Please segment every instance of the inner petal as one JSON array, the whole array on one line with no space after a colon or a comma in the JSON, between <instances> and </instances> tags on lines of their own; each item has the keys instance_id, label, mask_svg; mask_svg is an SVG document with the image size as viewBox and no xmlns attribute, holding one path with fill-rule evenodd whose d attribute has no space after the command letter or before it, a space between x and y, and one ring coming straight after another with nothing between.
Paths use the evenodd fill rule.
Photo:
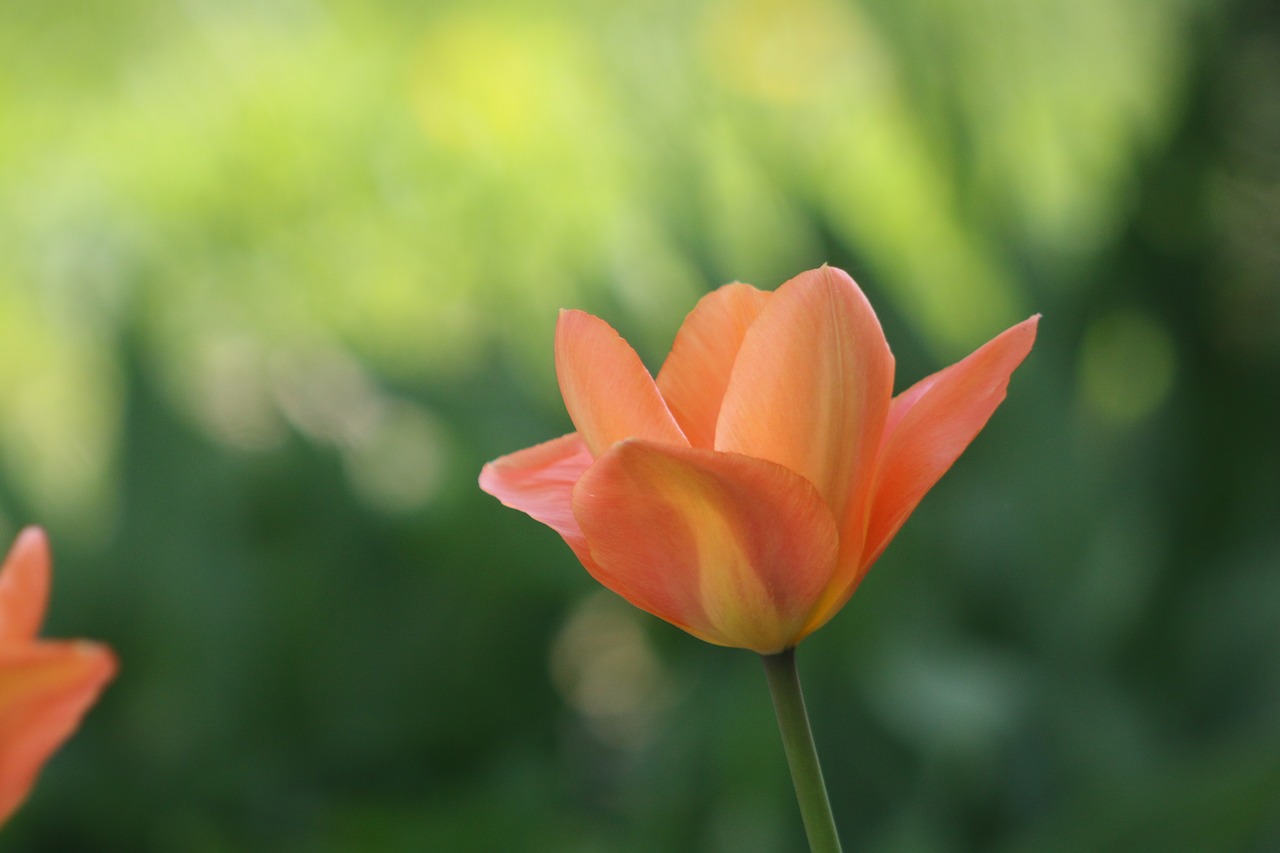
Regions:
<instances>
[{"instance_id":1,"label":"inner petal","mask_svg":"<svg viewBox=\"0 0 1280 853\"><path fill-rule=\"evenodd\" d=\"M570 417L594 458L599 458L614 442L633 437L686 446L688 442L662 398L654 381L633 349L604 321L582 311L562 310L556 328L556 370L563 398Z\"/></svg>"},{"instance_id":2,"label":"inner petal","mask_svg":"<svg viewBox=\"0 0 1280 853\"><path fill-rule=\"evenodd\" d=\"M746 284L734 283L722 287L703 297L686 318L675 338L671 351L658 374L656 383L670 410L692 446L710 449L714 446L716 422L737 354L748 329L758 316L771 294Z\"/></svg>"}]
</instances>

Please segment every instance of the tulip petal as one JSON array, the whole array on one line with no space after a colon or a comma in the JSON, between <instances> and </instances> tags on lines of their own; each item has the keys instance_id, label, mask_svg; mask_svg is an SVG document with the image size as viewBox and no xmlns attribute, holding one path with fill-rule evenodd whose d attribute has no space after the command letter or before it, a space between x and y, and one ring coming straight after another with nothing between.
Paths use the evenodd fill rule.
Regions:
<instances>
[{"instance_id":1,"label":"tulip petal","mask_svg":"<svg viewBox=\"0 0 1280 853\"><path fill-rule=\"evenodd\" d=\"M714 446L717 419L737 354L748 329L758 316L771 294L745 284L735 283L722 287L703 297L686 318L675 338L671 351L658 374L656 383L671 412L692 446L710 449Z\"/></svg>"},{"instance_id":2,"label":"tulip petal","mask_svg":"<svg viewBox=\"0 0 1280 853\"><path fill-rule=\"evenodd\" d=\"M795 644L813 606L831 578L838 549L838 534L835 521L811 482L774 463L738 455L631 440L615 445L584 474L574 493L574 511L592 551L596 579L637 606L710 642L771 653Z\"/></svg>"},{"instance_id":3,"label":"tulip petal","mask_svg":"<svg viewBox=\"0 0 1280 853\"><path fill-rule=\"evenodd\" d=\"M479 482L481 489L499 499L504 505L521 511L557 531L584 562L590 560L589 550L572 510L573 487L593 461L584 441L576 432L504 456L487 464L482 469Z\"/></svg>"},{"instance_id":4,"label":"tulip petal","mask_svg":"<svg viewBox=\"0 0 1280 853\"><path fill-rule=\"evenodd\" d=\"M4 821L21 803L32 786L40 769L51 755L73 732L104 686L115 674L117 666L114 655L105 647L85 641L39 643L0 650L0 822Z\"/></svg>"},{"instance_id":5,"label":"tulip petal","mask_svg":"<svg viewBox=\"0 0 1280 853\"><path fill-rule=\"evenodd\" d=\"M555 348L557 374L563 398L570 417L593 457L597 458L615 442L633 437L687 446L687 441L659 393L655 383L632 348L603 320L577 310L562 310L557 324Z\"/></svg>"},{"instance_id":6,"label":"tulip petal","mask_svg":"<svg viewBox=\"0 0 1280 853\"><path fill-rule=\"evenodd\" d=\"M966 358L918 382L894 399L882 443L881 460L876 482L861 569L863 573L875 561L929 489L939 480L984 426L1006 394L1006 388L1012 372L1023 361L1034 343L1039 318L1038 314L1000 334Z\"/></svg>"},{"instance_id":7,"label":"tulip petal","mask_svg":"<svg viewBox=\"0 0 1280 853\"><path fill-rule=\"evenodd\" d=\"M50 590L50 548L44 531L36 527L27 527L19 535L0 569L0 643L31 640L36 637L45 614Z\"/></svg>"},{"instance_id":8,"label":"tulip petal","mask_svg":"<svg viewBox=\"0 0 1280 853\"><path fill-rule=\"evenodd\" d=\"M737 452L779 463L813 482L841 526L841 535L860 551L867 490L892 392L893 360L876 315L860 289L846 273L826 266L800 275L779 287L748 332L740 348L721 410L715 442L716 450Z\"/></svg>"}]
</instances>

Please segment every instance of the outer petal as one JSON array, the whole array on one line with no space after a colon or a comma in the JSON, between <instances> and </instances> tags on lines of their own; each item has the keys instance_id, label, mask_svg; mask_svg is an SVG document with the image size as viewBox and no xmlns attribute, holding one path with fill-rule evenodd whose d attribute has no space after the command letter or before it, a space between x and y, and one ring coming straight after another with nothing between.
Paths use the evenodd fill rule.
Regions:
<instances>
[{"instance_id":1,"label":"outer petal","mask_svg":"<svg viewBox=\"0 0 1280 853\"><path fill-rule=\"evenodd\" d=\"M717 419L737 354L748 329L758 316L771 294L746 284L734 283L722 287L703 297L688 316L677 333L670 353L657 376L656 383L667 405L692 446L710 449L714 446Z\"/></svg>"},{"instance_id":2,"label":"outer petal","mask_svg":"<svg viewBox=\"0 0 1280 853\"><path fill-rule=\"evenodd\" d=\"M49 757L75 730L81 718L116 671L116 659L106 647L86 642L58 642L33 644L0 651L0 822L6 819L22 801L32 786L40 769Z\"/></svg>"},{"instance_id":3,"label":"outer petal","mask_svg":"<svg viewBox=\"0 0 1280 853\"><path fill-rule=\"evenodd\" d=\"M632 348L605 321L580 311L562 309L557 326L555 347L557 375L568 413L593 456L598 457L614 443L630 436L688 446L688 442L665 404L653 380Z\"/></svg>"},{"instance_id":4,"label":"outer petal","mask_svg":"<svg viewBox=\"0 0 1280 853\"><path fill-rule=\"evenodd\" d=\"M44 531L36 527L27 527L20 533L0 569L0 643L33 640L37 635L47 607L50 584L50 548Z\"/></svg>"},{"instance_id":5,"label":"outer petal","mask_svg":"<svg viewBox=\"0 0 1280 853\"><path fill-rule=\"evenodd\" d=\"M777 462L809 479L819 490L841 527L841 572L851 574L861 553L867 501L877 451L892 393L893 359L873 309L852 279L841 270L825 267L799 275L779 288L749 330L739 352L721 410L716 437L716 450L732 451Z\"/></svg>"},{"instance_id":6,"label":"outer petal","mask_svg":"<svg viewBox=\"0 0 1280 853\"><path fill-rule=\"evenodd\" d=\"M777 464L738 455L627 440L611 449L584 475L574 492L574 511L589 542L598 580L636 605L710 642L771 653L796 644L811 610L831 578L837 554L838 538L835 520L810 482Z\"/></svg>"},{"instance_id":7,"label":"outer petal","mask_svg":"<svg viewBox=\"0 0 1280 853\"><path fill-rule=\"evenodd\" d=\"M1039 318L1039 314L1009 329L961 361L918 382L894 400L882 445L881 458L862 563L863 574L880 554L929 489L937 482L976 436L1005 397L1007 385L1013 370L1023 361L1033 345Z\"/></svg>"},{"instance_id":8,"label":"outer petal","mask_svg":"<svg viewBox=\"0 0 1280 853\"><path fill-rule=\"evenodd\" d=\"M573 487L592 463L592 457L581 437L575 432L499 458L485 465L479 479L481 489L499 499L504 505L521 511L557 531L585 564L590 561L589 550L571 506Z\"/></svg>"}]
</instances>

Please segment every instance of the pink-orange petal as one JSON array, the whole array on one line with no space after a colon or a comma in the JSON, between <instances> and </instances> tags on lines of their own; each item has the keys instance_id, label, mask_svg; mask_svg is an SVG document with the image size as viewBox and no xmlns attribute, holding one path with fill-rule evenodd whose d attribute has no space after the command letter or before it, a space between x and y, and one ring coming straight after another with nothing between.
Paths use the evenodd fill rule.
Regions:
<instances>
[{"instance_id":1,"label":"pink-orange petal","mask_svg":"<svg viewBox=\"0 0 1280 853\"><path fill-rule=\"evenodd\" d=\"M593 461L584 441L576 432L504 456L484 465L479 480L481 489L495 497L505 505L521 511L558 532L583 561L590 559L586 543L572 509L572 494L574 486Z\"/></svg>"},{"instance_id":2,"label":"pink-orange petal","mask_svg":"<svg viewBox=\"0 0 1280 853\"><path fill-rule=\"evenodd\" d=\"M717 450L736 452L776 462L809 479L823 496L842 529L861 533L867 482L873 471L876 451L892 393L893 358L872 307L854 281L845 272L825 266L793 278L776 291L744 337L721 408L715 444Z\"/></svg>"},{"instance_id":3,"label":"pink-orange petal","mask_svg":"<svg viewBox=\"0 0 1280 853\"><path fill-rule=\"evenodd\" d=\"M47 606L50 584L50 548L44 531L37 527L26 527L18 536L0 569L0 643L31 640L38 634Z\"/></svg>"},{"instance_id":4,"label":"pink-orange petal","mask_svg":"<svg viewBox=\"0 0 1280 853\"><path fill-rule=\"evenodd\" d=\"M52 754L76 729L83 715L94 702L105 684L114 676L117 666L115 656L104 647L86 641L36 643L0 650L0 822L4 821L21 803L33 785L41 768Z\"/></svg>"},{"instance_id":5,"label":"pink-orange petal","mask_svg":"<svg viewBox=\"0 0 1280 853\"><path fill-rule=\"evenodd\" d=\"M609 450L583 477L574 492L574 510L591 549L599 581L635 605L710 642L768 653L794 645L812 608L830 580L839 544L835 522L817 491L807 480L774 463L739 455L628 440Z\"/></svg>"},{"instance_id":6,"label":"pink-orange petal","mask_svg":"<svg viewBox=\"0 0 1280 853\"><path fill-rule=\"evenodd\" d=\"M918 382L894 400L882 444L880 465L873 497L867 537L861 562L863 572L875 561L929 489L939 480L984 426L1004 397L1011 374L1028 354L1034 342L1039 318L1038 314L1000 334L966 358Z\"/></svg>"},{"instance_id":7,"label":"pink-orange petal","mask_svg":"<svg viewBox=\"0 0 1280 853\"><path fill-rule=\"evenodd\" d=\"M736 356L748 329L758 316L771 294L743 283L733 283L722 287L703 297L687 317L676 335L671 351L658 374L656 383L671 412L692 446L713 449L720 406L728 385Z\"/></svg>"},{"instance_id":8,"label":"pink-orange petal","mask_svg":"<svg viewBox=\"0 0 1280 853\"><path fill-rule=\"evenodd\" d=\"M659 393L655 383L632 348L603 320L577 310L561 310L557 325L555 347L556 369L563 398L570 417L593 457L598 457L615 442L633 437L683 445L688 443Z\"/></svg>"}]
</instances>

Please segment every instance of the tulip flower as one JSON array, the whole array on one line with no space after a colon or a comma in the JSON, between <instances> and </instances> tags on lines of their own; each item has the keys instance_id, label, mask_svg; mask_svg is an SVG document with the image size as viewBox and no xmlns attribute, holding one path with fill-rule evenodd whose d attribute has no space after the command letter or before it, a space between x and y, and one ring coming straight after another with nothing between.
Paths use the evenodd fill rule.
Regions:
<instances>
[{"instance_id":1,"label":"tulip flower","mask_svg":"<svg viewBox=\"0 0 1280 853\"><path fill-rule=\"evenodd\" d=\"M825 266L791 279L771 294L744 284L729 284L705 296L687 317L655 381L632 349L606 322L580 311L561 311L554 342L558 380L575 432L495 460L484 467L479 482L485 491L557 531L594 578L635 605L708 642L771 654L793 647L838 612L924 495L961 454L1004 398L1010 375L1033 346L1038 315L1010 328L966 358L893 396L894 362L875 313L857 284L843 271Z\"/></svg>"},{"instance_id":2,"label":"tulip flower","mask_svg":"<svg viewBox=\"0 0 1280 853\"><path fill-rule=\"evenodd\" d=\"M44 763L71 734L117 668L116 658L108 648L88 641L45 641L36 638L45 613L50 585L50 552L44 531L30 526L21 532L0 569L0 824L7 819L26 797Z\"/></svg>"},{"instance_id":3,"label":"tulip flower","mask_svg":"<svg viewBox=\"0 0 1280 853\"><path fill-rule=\"evenodd\" d=\"M971 442L1005 396L1008 380L1034 344L1038 315L1012 327L960 361L893 396L894 361L876 316L862 291L846 273L826 266L801 274L769 294L744 284L729 284L704 297L685 320L655 380L632 349L605 321L579 311L561 311L554 348L559 385L575 432L495 460L484 467L479 480L482 489L558 532L592 576L637 606L711 643L754 650L762 656L811 851L840 851L840 846L795 668L794 647L838 612L919 502Z\"/></svg>"}]
</instances>

